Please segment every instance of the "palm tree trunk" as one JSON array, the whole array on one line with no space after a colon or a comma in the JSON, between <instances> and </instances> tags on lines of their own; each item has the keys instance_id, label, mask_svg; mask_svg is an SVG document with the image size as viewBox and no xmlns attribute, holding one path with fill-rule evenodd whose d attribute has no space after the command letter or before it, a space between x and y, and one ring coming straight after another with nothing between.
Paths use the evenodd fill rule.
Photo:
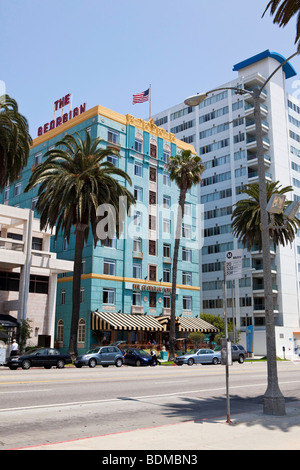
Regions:
<instances>
[{"instance_id":1,"label":"palm tree trunk","mask_svg":"<svg viewBox=\"0 0 300 470\"><path fill-rule=\"evenodd\" d=\"M170 352L169 359L174 361L175 357L175 353L176 333L175 329L176 317L176 292L177 274L178 258L182 226L182 219L184 212L184 207L186 195L186 188L182 188L180 191L178 211L177 217L176 234L174 250L172 272L172 282L171 305L170 328L170 335L169 339L170 343Z\"/></svg>"},{"instance_id":2,"label":"palm tree trunk","mask_svg":"<svg viewBox=\"0 0 300 470\"><path fill-rule=\"evenodd\" d=\"M77 224L75 228L76 241L75 244L74 270L73 275L72 307L72 313L70 333L70 339L68 352L73 357L78 355L77 346L78 327L80 310L80 292L81 282L82 260L82 256L84 245L84 233L87 226L84 224Z\"/></svg>"}]
</instances>

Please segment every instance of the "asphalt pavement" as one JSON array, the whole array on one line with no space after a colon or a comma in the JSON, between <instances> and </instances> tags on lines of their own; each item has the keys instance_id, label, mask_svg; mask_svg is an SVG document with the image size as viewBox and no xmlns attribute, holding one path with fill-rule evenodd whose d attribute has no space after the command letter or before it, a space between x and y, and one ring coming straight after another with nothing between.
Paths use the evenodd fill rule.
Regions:
<instances>
[{"instance_id":1,"label":"asphalt pavement","mask_svg":"<svg viewBox=\"0 0 300 470\"><path fill-rule=\"evenodd\" d=\"M120 451L130 451L133 460L135 451L171 451L175 454L183 451L212 450L300 450L300 401L292 404L286 404L286 416L268 416L264 414L262 408L250 413L243 413L230 416L231 423L227 422L226 416L196 421L189 421L181 423L102 435L69 441L41 445L33 447L22 448L22 450L86 450L119 451L110 455L120 457Z\"/></svg>"}]
</instances>

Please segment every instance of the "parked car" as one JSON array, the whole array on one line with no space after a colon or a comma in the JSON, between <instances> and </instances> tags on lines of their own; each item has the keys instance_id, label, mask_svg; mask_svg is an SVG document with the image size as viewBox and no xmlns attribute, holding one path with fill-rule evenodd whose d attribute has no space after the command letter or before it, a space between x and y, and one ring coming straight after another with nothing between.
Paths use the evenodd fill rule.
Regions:
<instances>
[{"instance_id":1,"label":"parked car","mask_svg":"<svg viewBox=\"0 0 300 470\"><path fill-rule=\"evenodd\" d=\"M118 347L114 346L104 346L98 347L89 351L85 354L76 357L74 363L77 368L81 368L83 366L88 366L92 368L98 365L102 365L103 367L107 367L110 365L114 365L118 367L122 366L124 361L123 356L121 351Z\"/></svg>"},{"instance_id":2,"label":"parked car","mask_svg":"<svg viewBox=\"0 0 300 470\"><path fill-rule=\"evenodd\" d=\"M139 366L146 365L144 366L153 365L153 360L151 355L145 351L141 349L133 348L126 348L124 351L124 363L128 365Z\"/></svg>"},{"instance_id":3,"label":"parked car","mask_svg":"<svg viewBox=\"0 0 300 470\"><path fill-rule=\"evenodd\" d=\"M190 365L197 364L217 364L221 362L221 355L220 351L214 351L210 349L195 349L187 351L184 355L179 356L175 358L175 363L178 365L186 364Z\"/></svg>"},{"instance_id":4,"label":"parked car","mask_svg":"<svg viewBox=\"0 0 300 470\"><path fill-rule=\"evenodd\" d=\"M40 349L35 349L28 353L20 356L14 356L10 357L4 365L8 367L12 370L16 370L18 367L22 367L22 369L27 370L31 367L44 367L45 369L49 369L53 366L56 366L58 368L64 368L65 364L72 364L72 359L70 355L61 353L59 350L52 348L38 348Z\"/></svg>"},{"instance_id":5,"label":"parked car","mask_svg":"<svg viewBox=\"0 0 300 470\"><path fill-rule=\"evenodd\" d=\"M232 347L232 359L233 361L237 361L240 363L244 363L244 360L246 356L246 352L243 346L239 344L233 344Z\"/></svg>"},{"instance_id":6,"label":"parked car","mask_svg":"<svg viewBox=\"0 0 300 470\"><path fill-rule=\"evenodd\" d=\"M239 344L232 344L232 361L237 361L242 364L244 361L246 356L246 352L243 346ZM220 352L222 347L218 346L213 350Z\"/></svg>"}]
</instances>

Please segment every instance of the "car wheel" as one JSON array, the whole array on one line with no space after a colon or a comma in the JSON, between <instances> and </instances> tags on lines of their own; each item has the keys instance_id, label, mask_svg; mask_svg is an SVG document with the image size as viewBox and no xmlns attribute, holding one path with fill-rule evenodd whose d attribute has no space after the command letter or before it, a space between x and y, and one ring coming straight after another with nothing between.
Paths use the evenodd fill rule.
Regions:
<instances>
[{"instance_id":1,"label":"car wheel","mask_svg":"<svg viewBox=\"0 0 300 470\"><path fill-rule=\"evenodd\" d=\"M241 364L244 363L244 357L245 356L241 355L240 354L238 362Z\"/></svg>"},{"instance_id":2,"label":"car wheel","mask_svg":"<svg viewBox=\"0 0 300 470\"><path fill-rule=\"evenodd\" d=\"M116 367L121 367L123 364L123 362L121 358L118 358L115 363Z\"/></svg>"},{"instance_id":3,"label":"car wheel","mask_svg":"<svg viewBox=\"0 0 300 470\"><path fill-rule=\"evenodd\" d=\"M91 368L95 368L97 364L97 361L94 359L90 359L89 362L89 367Z\"/></svg>"},{"instance_id":4,"label":"car wheel","mask_svg":"<svg viewBox=\"0 0 300 470\"><path fill-rule=\"evenodd\" d=\"M17 366L9 366L9 369L12 370L17 370Z\"/></svg>"},{"instance_id":5,"label":"car wheel","mask_svg":"<svg viewBox=\"0 0 300 470\"><path fill-rule=\"evenodd\" d=\"M191 366L194 364L194 360L191 358L189 358L187 362L188 365Z\"/></svg>"},{"instance_id":6,"label":"car wheel","mask_svg":"<svg viewBox=\"0 0 300 470\"><path fill-rule=\"evenodd\" d=\"M143 364L141 362L138 358L136 361L136 366L139 367Z\"/></svg>"},{"instance_id":7,"label":"car wheel","mask_svg":"<svg viewBox=\"0 0 300 470\"><path fill-rule=\"evenodd\" d=\"M78 368L82 368L82 365L76 364L75 363L75 367Z\"/></svg>"},{"instance_id":8,"label":"car wheel","mask_svg":"<svg viewBox=\"0 0 300 470\"><path fill-rule=\"evenodd\" d=\"M59 369L65 368L64 367L65 365L64 360L60 359L62 360L58 360L56 367Z\"/></svg>"},{"instance_id":9,"label":"car wheel","mask_svg":"<svg viewBox=\"0 0 300 470\"><path fill-rule=\"evenodd\" d=\"M47 369L51 369L51 366L49 365L45 365L44 368Z\"/></svg>"},{"instance_id":10,"label":"car wheel","mask_svg":"<svg viewBox=\"0 0 300 470\"><path fill-rule=\"evenodd\" d=\"M215 365L217 365L219 361L218 362L218 358L214 357L212 363Z\"/></svg>"},{"instance_id":11,"label":"car wheel","mask_svg":"<svg viewBox=\"0 0 300 470\"><path fill-rule=\"evenodd\" d=\"M31 362L28 360L24 360L22 363L22 369L24 370L28 370L31 366Z\"/></svg>"}]
</instances>

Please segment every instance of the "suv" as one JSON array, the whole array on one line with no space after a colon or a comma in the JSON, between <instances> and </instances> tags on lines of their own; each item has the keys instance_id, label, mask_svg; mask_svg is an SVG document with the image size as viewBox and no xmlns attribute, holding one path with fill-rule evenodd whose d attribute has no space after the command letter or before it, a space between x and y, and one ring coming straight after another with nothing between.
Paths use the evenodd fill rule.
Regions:
<instances>
[{"instance_id":1,"label":"suv","mask_svg":"<svg viewBox=\"0 0 300 470\"><path fill-rule=\"evenodd\" d=\"M97 365L102 365L103 367L107 367L110 365L114 365L118 367L122 366L124 361L122 353L118 347L114 346L104 346L102 347L97 347L94 349L89 351L85 354L77 357L76 358L74 363L77 368L81 368L83 366L88 366L93 368Z\"/></svg>"},{"instance_id":2,"label":"suv","mask_svg":"<svg viewBox=\"0 0 300 470\"><path fill-rule=\"evenodd\" d=\"M239 344L232 344L232 361L237 361L242 364L244 361L246 354L244 347Z\"/></svg>"}]
</instances>

